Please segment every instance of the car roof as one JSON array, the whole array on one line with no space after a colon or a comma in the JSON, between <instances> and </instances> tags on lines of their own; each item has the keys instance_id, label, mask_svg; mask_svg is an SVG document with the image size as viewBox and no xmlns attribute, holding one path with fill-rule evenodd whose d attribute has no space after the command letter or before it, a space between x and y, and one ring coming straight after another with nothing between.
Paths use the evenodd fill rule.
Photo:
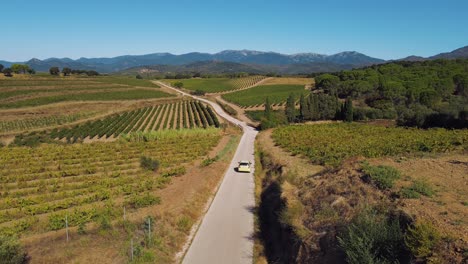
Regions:
<instances>
[{"instance_id":1,"label":"car roof","mask_svg":"<svg viewBox=\"0 0 468 264\"><path fill-rule=\"evenodd\" d=\"M250 161L242 160L240 161L238 162L240 163L250 163Z\"/></svg>"}]
</instances>

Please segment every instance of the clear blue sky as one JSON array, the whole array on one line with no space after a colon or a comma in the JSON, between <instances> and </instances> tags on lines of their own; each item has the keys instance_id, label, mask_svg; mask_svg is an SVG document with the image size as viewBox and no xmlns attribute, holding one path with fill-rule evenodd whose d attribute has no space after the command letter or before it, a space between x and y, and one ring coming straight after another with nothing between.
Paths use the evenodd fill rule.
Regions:
<instances>
[{"instance_id":1,"label":"clear blue sky","mask_svg":"<svg viewBox=\"0 0 468 264\"><path fill-rule=\"evenodd\" d=\"M0 5L1 32L0 37L0 60L23 61L34 57L42 59L50 57L108 57L129 54L144 54L158 52L169 52L178 54L196 51L212 53L227 49L248 49L286 53L313 52L327 54L353 50L378 58L391 59L412 55L429 56L468 45L468 0L433 1L429 0L364 0L360 1L342 0L315 1L311 0L265 1L250 0L222 1L187 1L183 0L171 1L119 1L84 0L76 1L6 1Z\"/></svg>"}]
</instances>

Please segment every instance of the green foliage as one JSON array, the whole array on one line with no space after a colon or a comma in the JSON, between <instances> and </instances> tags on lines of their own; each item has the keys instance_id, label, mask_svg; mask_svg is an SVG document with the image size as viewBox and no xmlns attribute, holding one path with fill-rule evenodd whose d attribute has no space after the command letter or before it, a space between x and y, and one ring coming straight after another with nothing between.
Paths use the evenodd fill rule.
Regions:
<instances>
[{"instance_id":1,"label":"green foliage","mask_svg":"<svg viewBox=\"0 0 468 264\"><path fill-rule=\"evenodd\" d=\"M144 87L157 88L161 88L156 84L154 83L149 80L139 79L131 77L117 76L101 76L103 77L98 77L91 79L94 81L101 82L99 83L114 84L119 84L128 86L133 87Z\"/></svg>"},{"instance_id":2,"label":"green foliage","mask_svg":"<svg viewBox=\"0 0 468 264\"><path fill-rule=\"evenodd\" d=\"M12 74L13 72L11 68L4 68L6 69L2 69L4 70L2 71L5 77L11 77L14 75Z\"/></svg>"},{"instance_id":3,"label":"green foliage","mask_svg":"<svg viewBox=\"0 0 468 264\"><path fill-rule=\"evenodd\" d=\"M143 156L140 159L140 166L144 169L156 172L159 168L160 164L158 160L155 160L149 157Z\"/></svg>"},{"instance_id":4,"label":"green foliage","mask_svg":"<svg viewBox=\"0 0 468 264\"><path fill-rule=\"evenodd\" d=\"M234 103L238 105L246 107L264 104L267 97L268 97L271 104L281 104L285 102L291 93L297 98L302 94L307 94L309 91L305 90L303 85L261 85L252 88L222 95L223 99Z\"/></svg>"},{"instance_id":5,"label":"green foliage","mask_svg":"<svg viewBox=\"0 0 468 264\"><path fill-rule=\"evenodd\" d=\"M49 69L49 73L52 75L58 76L60 73L60 69L57 67L52 67Z\"/></svg>"},{"instance_id":6,"label":"green foliage","mask_svg":"<svg viewBox=\"0 0 468 264\"><path fill-rule=\"evenodd\" d=\"M378 188L383 190L392 188L394 184L395 180L399 179L401 177L399 171L393 167L381 165L377 166L372 166L365 163L363 167L364 176L373 182Z\"/></svg>"},{"instance_id":7,"label":"green foliage","mask_svg":"<svg viewBox=\"0 0 468 264\"><path fill-rule=\"evenodd\" d=\"M427 180L423 179L418 179L413 182L411 186L402 188L401 193L403 197L408 198L419 198L421 194L422 195L429 197L433 196L435 193L435 191L432 186Z\"/></svg>"},{"instance_id":8,"label":"green foliage","mask_svg":"<svg viewBox=\"0 0 468 264\"><path fill-rule=\"evenodd\" d=\"M258 82L265 78L262 76L251 76L247 77L240 75L242 76L231 78L197 78L177 80L177 81L172 83L173 86L179 88L183 87L183 88L194 91L199 90L203 91L206 93L215 93L234 90L244 88L253 85ZM175 83L182 83L181 87L174 86Z\"/></svg>"},{"instance_id":9,"label":"green foliage","mask_svg":"<svg viewBox=\"0 0 468 264\"><path fill-rule=\"evenodd\" d=\"M134 194L129 197L126 202L129 206L136 209L146 207L153 205L158 204L161 202L160 198L153 195L149 193L138 195L140 194Z\"/></svg>"},{"instance_id":10,"label":"green foliage","mask_svg":"<svg viewBox=\"0 0 468 264\"><path fill-rule=\"evenodd\" d=\"M404 237L398 220L392 217L373 210L365 210L356 217L338 237L339 245L344 252L348 263L353 264L357 264L366 263L371 264L376 263L399 263L401 259L404 259L406 254L404 246Z\"/></svg>"},{"instance_id":11,"label":"green foliage","mask_svg":"<svg viewBox=\"0 0 468 264\"><path fill-rule=\"evenodd\" d=\"M344 121L348 122L352 122L353 120L353 106L351 98L348 97L344 105L343 113L343 117Z\"/></svg>"},{"instance_id":12,"label":"green foliage","mask_svg":"<svg viewBox=\"0 0 468 264\"><path fill-rule=\"evenodd\" d=\"M69 68L68 67L64 67L62 70L63 76L67 76L71 74L72 72L73 71Z\"/></svg>"},{"instance_id":13,"label":"green foliage","mask_svg":"<svg viewBox=\"0 0 468 264\"><path fill-rule=\"evenodd\" d=\"M398 115L399 124L404 126L460 128L467 127L466 115L459 113L466 113L468 102L467 83L468 85L467 58L457 60L436 60L420 62L395 62L331 74L324 74L316 77L316 89L323 89L326 94L337 95L341 98L351 97L355 99L360 99L373 109L379 109L383 114L383 118L394 118Z\"/></svg>"},{"instance_id":14,"label":"green foliage","mask_svg":"<svg viewBox=\"0 0 468 264\"><path fill-rule=\"evenodd\" d=\"M191 94L198 96L203 96L207 93L205 91L201 90L194 90L196 91L192 91Z\"/></svg>"},{"instance_id":15,"label":"green foliage","mask_svg":"<svg viewBox=\"0 0 468 264\"><path fill-rule=\"evenodd\" d=\"M170 97L174 96L164 92L152 90L142 89L132 89L134 90L122 91L117 91L97 92L76 94L72 96L64 94L62 95L45 96L41 97L25 99L7 103L1 104L0 108L12 108L27 107L43 105L60 102L73 101L101 101L124 100L135 100L139 99L160 98Z\"/></svg>"},{"instance_id":16,"label":"green foliage","mask_svg":"<svg viewBox=\"0 0 468 264\"><path fill-rule=\"evenodd\" d=\"M166 170L163 172L161 174L162 177L169 177L178 176L182 175L186 173L186 168L183 166L179 166Z\"/></svg>"},{"instance_id":17,"label":"green foliage","mask_svg":"<svg viewBox=\"0 0 468 264\"><path fill-rule=\"evenodd\" d=\"M184 86L184 83L179 81L175 82L174 82L171 84L172 86L180 89L181 88Z\"/></svg>"},{"instance_id":18,"label":"green foliage","mask_svg":"<svg viewBox=\"0 0 468 264\"><path fill-rule=\"evenodd\" d=\"M407 232L404 239L405 244L414 256L424 260L431 256L434 248L439 242L441 238L440 234L437 230L430 222L423 221L419 221L413 226L408 228Z\"/></svg>"},{"instance_id":19,"label":"green foliage","mask_svg":"<svg viewBox=\"0 0 468 264\"><path fill-rule=\"evenodd\" d=\"M289 123L295 122L296 118L295 100L293 94L290 94L286 102L285 110L285 114L288 122ZM265 107L265 109L265 114L267 111Z\"/></svg>"},{"instance_id":20,"label":"green foliage","mask_svg":"<svg viewBox=\"0 0 468 264\"><path fill-rule=\"evenodd\" d=\"M220 159L218 158L220 157L216 156L212 158L208 157L203 160L201 164L202 167L206 167L210 165Z\"/></svg>"},{"instance_id":21,"label":"green foliage","mask_svg":"<svg viewBox=\"0 0 468 264\"><path fill-rule=\"evenodd\" d=\"M333 124L307 125L281 127L274 130L272 136L276 144L288 150L293 154L307 156L313 163L337 166L345 159L356 156L363 156L369 158L388 156L403 155L422 152L441 153L457 150L464 150L468 149L468 130L460 130L430 129L426 130L411 128L391 128L353 123L337 123Z\"/></svg>"},{"instance_id":22,"label":"green foliage","mask_svg":"<svg viewBox=\"0 0 468 264\"><path fill-rule=\"evenodd\" d=\"M7 236L0 233L0 263L5 264L21 264L27 262L27 255L16 237L12 236Z\"/></svg>"},{"instance_id":23,"label":"green foliage","mask_svg":"<svg viewBox=\"0 0 468 264\"><path fill-rule=\"evenodd\" d=\"M19 74L24 74L30 71L31 70L29 66L25 64L13 64L12 66L11 64L11 69L14 73Z\"/></svg>"}]
</instances>

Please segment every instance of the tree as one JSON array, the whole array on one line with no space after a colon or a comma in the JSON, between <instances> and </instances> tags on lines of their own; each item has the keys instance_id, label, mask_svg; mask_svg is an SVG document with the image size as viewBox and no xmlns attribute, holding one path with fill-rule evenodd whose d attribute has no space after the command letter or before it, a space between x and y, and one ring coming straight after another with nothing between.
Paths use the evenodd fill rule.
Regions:
<instances>
[{"instance_id":1,"label":"tree","mask_svg":"<svg viewBox=\"0 0 468 264\"><path fill-rule=\"evenodd\" d=\"M72 72L72 70L70 68L66 67L65 66L62 70L63 75L66 76L70 75Z\"/></svg>"},{"instance_id":2,"label":"tree","mask_svg":"<svg viewBox=\"0 0 468 264\"><path fill-rule=\"evenodd\" d=\"M2 71L4 75L4 76L8 77L12 77L13 76L12 73L13 72L11 68L6 68Z\"/></svg>"},{"instance_id":3,"label":"tree","mask_svg":"<svg viewBox=\"0 0 468 264\"><path fill-rule=\"evenodd\" d=\"M3 71L4 67L4 65L0 64L0 73Z\"/></svg>"},{"instance_id":4,"label":"tree","mask_svg":"<svg viewBox=\"0 0 468 264\"><path fill-rule=\"evenodd\" d=\"M352 101L350 97L348 97L345 102L344 109L343 108L344 113L343 118L344 116L344 121L348 122L352 122L353 120L353 110Z\"/></svg>"},{"instance_id":5,"label":"tree","mask_svg":"<svg viewBox=\"0 0 468 264\"><path fill-rule=\"evenodd\" d=\"M172 83L172 87L173 86L180 89L181 88L184 86L183 82L177 81L179 82L176 82Z\"/></svg>"},{"instance_id":6,"label":"tree","mask_svg":"<svg viewBox=\"0 0 468 264\"><path fill-rule=\"evenodd\" d=\"M267 97L266 96L265 103L264 117L268 119L269 117L270 119L271 113L272 111L270 101L269 103L269 98Z\"/></svg>"},{"instance_id":7,"label":"tree","mask_svg":"<svg viewBox=\"0 0 468 264\"><path fill-rule=\"evenodd\" d=\"M89 76L99 76L99 73L97 71L91 70L89 71L88 71L85 73Z\"/></svg>"},{"instance_id":8,"label":"tree","mask_svg":"<svg viewBox=\"0 0 468 264\"><path fill-rule=\"evenodd\" d=\"M32 75L37 73L36 72L34 69L30 68L29 70L28 68L28 74Z\"/></svg>"},{"instance_id":9,"label":"tree","mask_svg":"<svg viewBox=\"0 0 468 264\"><path fill-rule=\"evenodd\" d=\"M136 77L136 79L143 79L143 77L139 74L137 74Z\"/></svg>"},{"instance_id":10,"label":"tree","mask_svg":"<svg viewBox=\"0 0 468 264\"><path fill-rule=\"evenodd\" d=\"M49 73L52 75L54 75L58 76L60 72L59 68L57 67L52 67L49 69Z\"/></svg>"},{"instance_id":11,"label":"tree","mask_svg":"<svg viewBox=\"0 0 468 264\"><path fill-rule=\"evenodd\" d=\"M20 74L24 74L31 68L28 65L22 64L14 64L11 66L11 70L15 73Z\"/></svg>"},{"instance_id":12,"label":"tree","mask_svg":"<svg viewBox=\"0 0 468 264\"><path fill-rule=\"evenodd\" d=\"M308 106L304 96L305 95L301 94L299 102L300 108L300 120L303 121L307 115Z\"/></svg>"},{"instance_id":13,"label":"tree","mask_svg":"<svg viewBox=\"0 0 468 264\"><path fill-rule=\"evenodd\" d=\"M296 118L295 111L295 100L293 94L290 94L288 98L286 103L285 114L289 123L290 123L294 122Z\"/></svg>"}]
</instances>

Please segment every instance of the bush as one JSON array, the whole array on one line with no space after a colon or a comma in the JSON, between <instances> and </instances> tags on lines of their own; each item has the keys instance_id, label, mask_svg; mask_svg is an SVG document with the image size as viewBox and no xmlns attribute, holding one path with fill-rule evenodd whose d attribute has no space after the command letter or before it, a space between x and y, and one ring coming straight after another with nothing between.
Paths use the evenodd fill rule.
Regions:
<instances>
[{"instance_id":1,"label":"bush","mask_svg":"<svg viewBox=\"0 0 468 264\"><path fill-rule=\"evenodd\" d=\"M366 178L374 183L376 187L382 190L389 189L393 187L394 181L400 178L400 172L393 167L381 165L377 166L372 166L364 163L363 170Z\"/></svg>"},{"instance_id":2,"label":"bush","mask_svg":"<svg viewBox=\"0 0 468 264\"><path fill-rule=\"evenodd\" d=\"M203 160L201 164L202 167L205 167L210 165L218 160L219 158L220 157L216 156L212 158L208 157Z\"/></svg>"},{"instance_id":3,"label":"bush","mask_svg":"<svg viewBox=\"0 0 468 264\"><path fill-rule=\"evenodd\" d=\"M193 95L200 96L204 96L206 92L202 90L196 90L190 93Z\"/></svg>"},{"instance_id":4,"label":"bush","mask_svg":"<svg viewBox=\"0 0 468 264\"><path fill-rule=\"evenodd\" d=\"M140 208L146 207L152 205L159 204L160 202L160 198L155 196L148 193L147 193L143 195L131 195L127 201L127 204L133 208L137 209Z\"/></svg>"},{"instance_id":5,"label":"bush","mask_svg":"<svg viewBox=\"0 0 468 264\"><path fill-rule=\"evenodd\" d=\"M405 236L404 240L406 245L413 255L419 258L424 259L431 256L434 248L440 240L440 234L430 222L422 221L418 221L413 227L409 227Z\"/></svg>"},{"instance_id":6,"label":"bush","mask_svg":"<svg viewBox=\"0 0 468 264\"><path fill-rule=\"evenodd\" d=\"M140 159L140 164L142 168L152 171L157 172L157 171L159 168L159 162L158 160L154 160L148 157L144 156L143 155Z\"/></svg>"},{"instance_id":7,"label":"bush","mask_svg":"<svg viewBox=\"0 0 468 264\"><path fill-rule=\"evenodd\" d=\"M22 247L16 237L10 236L0 235L0 263L5 264L15 264L26 263L27 259L27 255Z\"/></svg>"},{"instance_id":8,"label":"bush","mask_svg":"<svg viewBox=\"0 0 468 264\"><path fill-rule=\"evenodd\" d=\"M414 181L412 185L411 186L402 188L401 193L403 197L408 198L419 198L421 194L422 195L430 197L435 194L435 192L432 186L426 181L428 180L421 179Z\"/></svg>"},{"instance_id":9,"label":"bush","mask_svg":"<svg viewBox=\"0 0 468 264\"><path fill-rule=\"evenodd\" d=\"M365 210L359 214L342 233L338 235L338 242L340 247L345 253L347 262L351 264L370 263L398 263L406 257L407 253L404 247L404 237L398 220L385 214L379 213L374 210Z\"/></svg>"}]
</instances>

